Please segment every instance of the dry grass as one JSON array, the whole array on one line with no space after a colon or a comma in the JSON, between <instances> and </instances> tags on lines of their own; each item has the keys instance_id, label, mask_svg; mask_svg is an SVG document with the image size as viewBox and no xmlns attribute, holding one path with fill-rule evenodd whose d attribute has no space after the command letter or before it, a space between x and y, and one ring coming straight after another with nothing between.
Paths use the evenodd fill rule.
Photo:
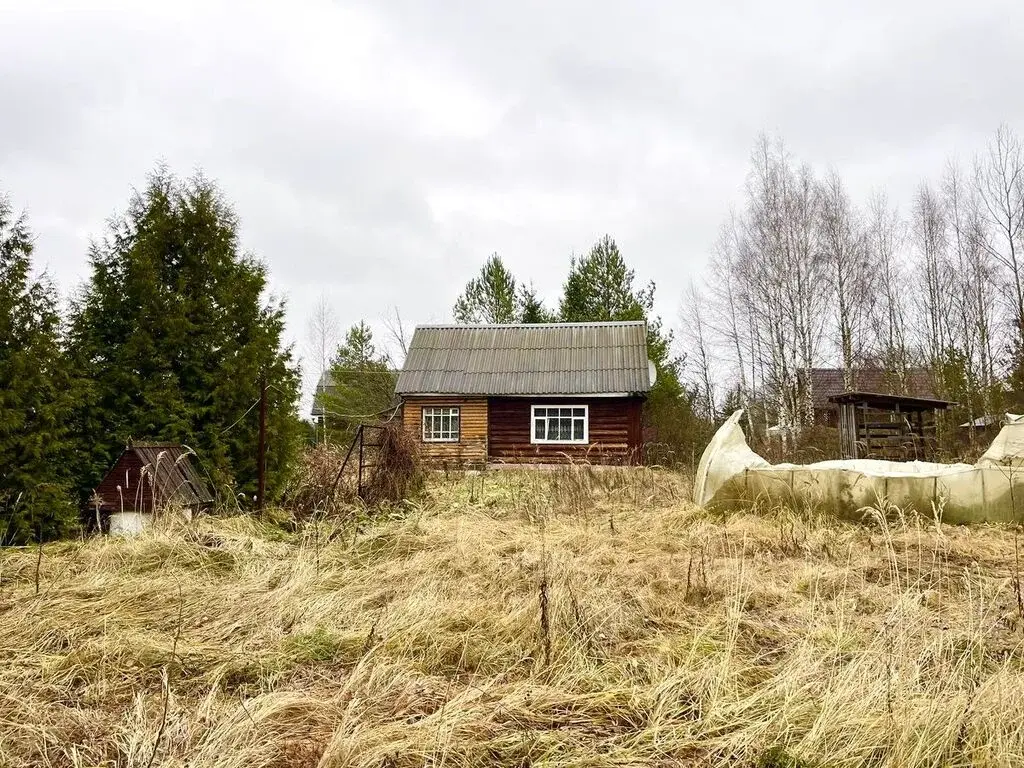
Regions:
<instances>
[{"instance_id":1,"label":"dry grass","mask_svg":"<svg viewBox=\"0 0 1024 768\"><path fill-rule=\"evenodd\" d=\"M688 505L686 484L678 476L644 470L595 471L574 466L554 473L506 472L430 481L424 501L400 518L375 522L358 531L321 521L291 535L238 517L157 530L131 541L100 539L47 546L38 565L34 550L6 550L0 568L0 766L457 766L500 765L657 766L661 765L854 766L1020 765L1024 759L1024 683L1014 533L1001 528L938 528L927 520L880 520L857 526L784 511L714 518Z\"/></svg>"}]
</instances>

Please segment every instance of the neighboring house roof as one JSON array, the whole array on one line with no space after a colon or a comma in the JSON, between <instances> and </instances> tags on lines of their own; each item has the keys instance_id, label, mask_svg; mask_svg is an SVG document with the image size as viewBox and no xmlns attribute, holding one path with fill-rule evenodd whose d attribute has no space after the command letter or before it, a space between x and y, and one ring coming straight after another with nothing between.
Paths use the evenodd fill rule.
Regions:
<instances>
[{"instance_id":1,"label":"neighboring house roof","mask_svg":"<svg viewBox=\"0 0 1024 768\"><path fill-rule=\"evenodd\" d=\"M209 486L191 462L191 451L179 444L136 442L126 448L94 492L101 500L101 509L106 511L133 510L151 511L153 504L162 505L172 502L191 507L210 503L215 499Z\"/></svg>"},{"instance_id":2,"label":"neighboring house roof","mask_svg":"<svg viewBox=\"0 0 1024 768\"><path fill-rule=\"evenodd\" d=\"M881 369L865 368L853 369L853 390L863 392L894 395L906 395L919 398L934 399L935 395L928 372L924 369L918 368L908 370L906 391L901 392L892 374ZM850 389L844 385L844 374L842 369L834 368L813 368L810 373L812 401L815 409L824 409L835 408L835 404L828 400L844 393Z\"/></svg>"},{"instance_id":3,"label":"neighboring house roof","mask_svg":"<svg viewBox=\"0 0 1024 768\"><path fill-rule=\"evenodd\" d=\"M652 384L646 346L646 323L629 322L498 325L443 325L419 326L415 330L396 389L399 394L531 395L637 394L648 392Z\"/></svg>"}]
</instances>

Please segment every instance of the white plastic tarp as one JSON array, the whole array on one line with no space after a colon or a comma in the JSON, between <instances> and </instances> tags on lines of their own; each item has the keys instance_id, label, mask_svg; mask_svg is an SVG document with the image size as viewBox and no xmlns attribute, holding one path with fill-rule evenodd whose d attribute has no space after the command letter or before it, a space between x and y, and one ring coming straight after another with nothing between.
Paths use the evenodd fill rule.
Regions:
<instances>
[{"instance_id":1,"label":"white plastic tarp","mask_svg":"<svg viewBox=\"0 0 1024 768\"><path fill-rule=\"evenodd\" d=\"M694 501L703 506L735 506L766 502L774 504L822 507L844 516L862 516L864 508L888 503L929 515L940 509L946 522L1016 521L1024 518L1024 417L1008 414L1002 430L976 465L921 462L897 462L863 459L828 461L805 465L771 464L750 449L739 423L743 411L736 411L717 432L701 457L694 488Z\"/></svg>"}]
</instances>

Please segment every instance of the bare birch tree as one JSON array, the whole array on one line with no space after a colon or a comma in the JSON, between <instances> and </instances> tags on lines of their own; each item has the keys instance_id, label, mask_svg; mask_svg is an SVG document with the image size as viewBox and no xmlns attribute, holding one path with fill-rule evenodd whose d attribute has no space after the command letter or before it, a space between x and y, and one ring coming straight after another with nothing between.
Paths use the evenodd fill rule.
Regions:
<instances>
[{"instance_id":1,"label":"bare birch tree","mask_svg":"<svg viewBox=\"0 0 1024 768\"><path fill-rule=\"evenodd\" d=\"M1018 360L1024 350L1024 267L1021 261L1021 237L1024 224L1024 148L1019 137L1005 124L998 129L986 152L975 161L975 180L984 218L992 233L982 241L987 252L1001 267L1006 277L1006 293L1013 323L1013 338Z\"/></svg>"},{"instance_id":2,"label":"bare birch tree","mask_svg":"<svg viewBox=\"0 0 1024 768\"><path fill-rule=\"evenodd\" d=\"M811 370L819 356L826 318L827 284L818 244L819 193L809 167L795 167L781 142L761 137L752 156L752 170L747 184L746 209L742 220L742 236L736 250L734 283L741 286L749 325L750 350L763 379L764 394L773 397L776 420L784 436L813 420Z\"/></svg>"},{"instance_id":3,"label":"bare birch tree","mask_svg":"<svg viewBox=\"0 0 1024 768\"><path fill-rule=\"evenodd\" d=\"M340 333L338 320L325 294L321 293L307 322L306 348L316 379L313 395L314 407L319 403L326 385L327 375L330 369L332 356L340 341ZM327 419L321 419L322 429L317 428L317 439L327 440Z\"/></svg>"},{"instance_id":4,"label":"bare birch tree","mask_svg":"<svg viewBox=\"0 0 1024 768\"><path fill-rule=\"evenodd\" d=\"M976 189L965 182L960 167L950 161L943 178L943 195L949 224L951 257L954 268L951 301L954 311L951 344L962 364L960 397L970 419L993 413L995 405L992 401L995 377L993 331L997 321L996 283L994 266L986 247L986 227Z\"/></svg>"},{"instance_id":5,"label":"bare birch tree","mask_svg":"<svg viewBox=\"0 0 1024 768\"><path fill-rule=\"evenodd\" d=\"M707 323L707 303L705 295L697 289L696 285L691 281L684 293L681 310L681 319L683 323L683 338L691 352L688 358L694 360L696 368L692 383L696 392L697 415L711 422L717 417L715 373L709 334L710 329Z\"/></svg>"},{"instance_id":6,"label":"bare birch tree","mask_svg":"<svg viewBox=\"0 0 1024 768\"><path fill-rule=\"evenodd\" d=\"M872 325L874 332L873 346L878 363L890 379L890 384L896 392L907 393L912 354L907 329L907 288L910 282L904 250L906 239L906 227L897 209L891 207L884 193L872 195L868 208L867 247L873 271L876 276L876 301L874 306Z\"/></svg>"},{"instance_id":7,"label":"bare birch tree","mask_svg":"<svg viewBox=\"0 0 1024 768\"><path fill-rule=\"evenodd\" d=\"M947 255L947 225L945 207L929 184L922 184L915 195L911 223L912 240L918 259L920 294L923 322L919 326L919 344L932 372L938 392L945 393L944 364L947 358L951 333L952 294L954 286L953 271Z\"/></svg>"},{"instance_id":8,"label":"bare birch tree","mask_svg":"<svg viewBox=\"0 0 1024 768\"><path fill-rule=\"evenodd\" d=\"M838 173L832 169L821 184L821 205L819 219L821 251L826 262L832 297L834 330L846 390L856 389L855 369L864 360L867 344L865 327L872 312L876 283L873 265L869 259L867 237L858 213L853 206Z\"/></svg>"}]
</instances>

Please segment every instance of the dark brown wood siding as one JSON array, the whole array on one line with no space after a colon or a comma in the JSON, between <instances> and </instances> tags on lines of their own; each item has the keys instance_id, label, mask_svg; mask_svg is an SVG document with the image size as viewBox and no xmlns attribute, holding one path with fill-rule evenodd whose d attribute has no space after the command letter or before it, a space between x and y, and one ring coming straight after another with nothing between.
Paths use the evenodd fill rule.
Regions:
<instances>
[{"instance_id":1,"label":"dark brown wood siding","mask_svg":"<svg viewBox=\"0 0 1024 768\"><path fill-rule=\"evenodd\" d=\"M640 460L642 443L641 422L642 398L570 398L490 398L488 408L488 448L490 461L510 463L557 463L571 460L613 464L636 463ZM587 405L589 413L589 443L585 445L561 444L531 444L531 407L535 405Z\"/></svg>"},{"instance_id":2,"label":"dark brown wood siding","mask_svg":"<svg viewBox=\"0 0 1024 768\"><path fill-rule=\"evenodd\" d=\"M149 475L142 476L143 461L132 451L125 451L120 457L95 490L96 495L100 500L100 510L104 512L151 512L153 508L153 492Z\"/></svg>"}]
</instances>

